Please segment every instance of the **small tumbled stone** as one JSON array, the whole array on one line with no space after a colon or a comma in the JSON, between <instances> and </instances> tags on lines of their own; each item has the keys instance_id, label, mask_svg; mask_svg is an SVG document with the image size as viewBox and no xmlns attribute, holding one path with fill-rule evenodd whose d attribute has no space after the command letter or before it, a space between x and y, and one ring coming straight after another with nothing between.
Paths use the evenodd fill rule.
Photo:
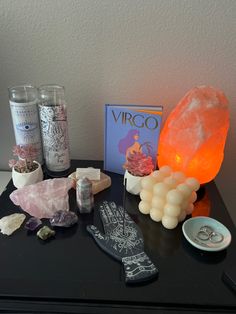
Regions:
<instances>
[{"instance_id":1,"label":"small tumbled stone","mask_svg":"<svg viewBox=\"0 0 236 314\"><path fill-rule=\"evenodd\" d=\"M56 212L50 220L51 225L54 226L65 227L69 227L73 225L78 222L78 217L75 213L71 211L66 211L60 210Z\"/></svg>"},{"instance_id":2,"label":"small tumbled stone","mask_svg":"<svg viewBox=\"0 0 236 314\"><path fill-rule=\"evenodd\" d=\"M26 217L24 214L20 214L16 213L4 217L0 219L0 225L1 233L9 236L21 226Z\"/></svg>"},{"instance_id":3,"label":"small tumbled stone","mask_svg":"<svg viewBox=\"0 0 236 314\"><path fill-rule=\"evenodd\" d=\"M45 240L55 235L55 231L51 229L47 226L43 226L37 233L37 235L40 239Z\"/></svg>"},{"instance_id":4,"label":"small tumbled stone","mask_svg":"<svg viewBox=\"0 0 236 314\"><path fill-rule=\"evenodd\" d=\"M25 228L31 231L33 231L37 229L37 227L39 227L42 223L42 222L39 218L33 217L32 217L26 222L25 227Z\"/></svg>"}]
</instances>

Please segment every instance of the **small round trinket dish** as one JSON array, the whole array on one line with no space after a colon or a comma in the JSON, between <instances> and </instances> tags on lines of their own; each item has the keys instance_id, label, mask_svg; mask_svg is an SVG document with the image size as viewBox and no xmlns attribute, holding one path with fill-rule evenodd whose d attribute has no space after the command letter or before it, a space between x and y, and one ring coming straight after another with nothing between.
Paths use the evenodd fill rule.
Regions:
<instances>
[{"instance_id":1,"label":"small round trinket dish","mask_svg":"<svg viewBox=\"0 0 236 314\"><path fill-rule=\"evenodd\" d=\"M200 216L198 217L190 218L183 223L182 228L183 233L187 241L197 248L201 250L212 252L220 251L228 247L231 242L231 234L229 230L221 223L213 218Z\"/></svg>"}]
</instances>

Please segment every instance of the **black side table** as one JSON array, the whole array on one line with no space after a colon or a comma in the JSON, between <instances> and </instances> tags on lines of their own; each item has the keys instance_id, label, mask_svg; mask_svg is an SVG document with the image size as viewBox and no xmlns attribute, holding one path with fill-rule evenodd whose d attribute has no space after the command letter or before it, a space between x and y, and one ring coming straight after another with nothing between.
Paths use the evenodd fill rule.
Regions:
<instances>
[{"instance_id":1,"label":"black side table","mask_svg":"<svg viewBox=\"0 0 236 314\"><path fill-rule=\"evenodd\" d=\"M108 173L112 179L112 186L108 189L99 193L95 197L95 208L92 214L84 215L79 215L79 224L69 229L57 229L55 239L45 242L38 239L34 233L28 233L23 227L9 237L0 234L0 313L137 313L203 313L236 313L236 295L222 280L223 272L236 264L236 230L222 200L214 182L208 183L199 195L193 215L208 215L225 224L232 234L232 242L228 248L222 251L208 253L192 247L185 239L182 233L181 224L173 230L167 230L159 223L153 222L148 215L142 215L138 210L139 197L126 193L125 208L134 220L141 227L145 241L145 250L159 269L159 277L155 280L144 285L136 286L126 286L124 279L124 272L121 265L99 249L86 230L87 224L93 224L102 230L101 222L97 210L99 203L105 200L114 201L118 204L122 204L123 194L123 176L116 174ZM11 180L0 198L0 217L22 211L10 201L9 195L14 189ZM91 166L102 169L102 162L96 161L72 161L72 172L77 167L86 167ZM75 190L70 190L70 209L76 212ZM44 220L45 225L48 221Z\"/></svg>"}]
</instances>

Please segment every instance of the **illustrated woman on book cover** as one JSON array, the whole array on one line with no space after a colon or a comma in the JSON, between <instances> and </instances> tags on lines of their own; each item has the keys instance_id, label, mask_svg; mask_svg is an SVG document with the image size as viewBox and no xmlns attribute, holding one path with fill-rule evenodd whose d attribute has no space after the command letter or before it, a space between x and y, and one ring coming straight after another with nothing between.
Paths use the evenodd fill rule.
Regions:
<instances>
[{"instance_id":1,"label":"illustrated woman on book cover","mask_svg":"<svg viewBox=\"0 0 236 314\"><path fill-rule=\"evenodd\" d=\"M132 130L134 129L130 130L129 130L126 136L120 140L118 146L120 154L121 153L125 155L127 160L128 155L135 152L141 152L141 146L139 142L138 143L139 135L139 131L137 130Z\"/></svg>"},{"instance_id":2,"label":"illustrated woman on book cover","mask_svg":"<svg viewBox=\"0 0 236 314\"><path fill-rule=\"evenodd\" d=\"M132 130L129 130L126 136L120 140L118 144L118 148L120 153L125 155L126 157L126 162L128 157L130 153L131 154L135 152L143 152L143 147L146 150L148 155L150 155L152 148L150 142L145 142L141 144L138 142L140 135L139 131L135 129L130 129Z\"/></svg>"}]
</instances>

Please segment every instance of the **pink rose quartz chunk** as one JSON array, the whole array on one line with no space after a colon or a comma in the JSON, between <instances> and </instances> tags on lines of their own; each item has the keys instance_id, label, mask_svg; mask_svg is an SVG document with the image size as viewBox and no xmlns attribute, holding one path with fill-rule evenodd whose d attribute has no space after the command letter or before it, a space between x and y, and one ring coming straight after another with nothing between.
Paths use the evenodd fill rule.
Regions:
<instances>
[{"instance_id":1,"label":"pink rose quartz chunk","mask_svg":"<svg viewBox=\"0 0 236 314\"><path fill-rule=\"evenodd\" d=\"M73 184L72 180L65 178L57 178L55 179L51 179L45 180L41 182L27 186L14 191L10 194L10 198L14 204L20 206L23 210L31 215L40 219L43 218L50 218L59 210L69 210L69 198L68 191L72 188Z\"/></svg>"}]
</instances>

